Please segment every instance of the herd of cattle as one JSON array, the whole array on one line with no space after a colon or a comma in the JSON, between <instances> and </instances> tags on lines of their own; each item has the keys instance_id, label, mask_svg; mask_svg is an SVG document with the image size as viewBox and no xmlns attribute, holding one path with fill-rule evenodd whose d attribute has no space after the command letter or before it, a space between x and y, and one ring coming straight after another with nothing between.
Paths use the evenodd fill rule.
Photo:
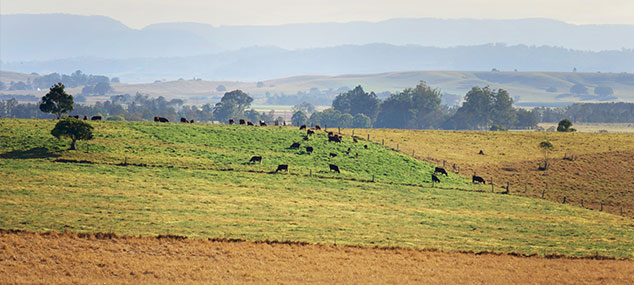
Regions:
<instances>
[{"instance_id":1,"label":"herd of cattle","mask_svg":"<svg viewBox=\"0 0 634 285\"><path fill-rule=\"evenodd\" d=\"M315 134L315 131L323 130L318 124L312 130L305 125L301 125L298 130L306 130L306 135L303 139L308 142L310 136ZM436 173L445 174L443 175L448 176L447 171L441 167L435 167L434 171L431 175L431 179L433 183L439 183L441 182ZM343 136L326 131L328 135L328 142L341 143L343 139ZM486 184L486 181L481 177L474 174L472 177L472 183L481 183ZM253 156L248 163L262 163L262 156ZM275 174L279 171L288 171L288 164L282 164L277 167ZM155 122L170 122L167 118L157 116L153 117ZM252 122L241 119L237 122L241 125L255 126ZM339 167L334 164L329 164L329 169L338 173L341 173ZM290 147L290 149L299 149L301 145L299 142L294 142ZM188 120L184 117L179 120L183 123L194 123L194 120ZM305 147L307 153L311 154L314 152L314 148L310 146ZM89 119L94 121L98 120L102 120L102 116L93 116ZM259 120L259 126L267 126L265 121ZM332 152L328 154L332 158L337 157L337 154ZM351 148L347 148L346 155L350 156ZM230 119L229 124L235 124L236 120ZM357 143L358 141L356 137L353 137L353 142ZM279 122L275 120L275 126L280 126ZM88 117L84 115L83 120L88 120ZM75 115L74 118L79 119L79 115ZM364 145L364 149L368 149L368 145ZM358 159L359 156L358 151L355 155ZM282 125L286 125L285 121ZM483 154L481 150L479 154Z\"/></svg>"}]
</instances>

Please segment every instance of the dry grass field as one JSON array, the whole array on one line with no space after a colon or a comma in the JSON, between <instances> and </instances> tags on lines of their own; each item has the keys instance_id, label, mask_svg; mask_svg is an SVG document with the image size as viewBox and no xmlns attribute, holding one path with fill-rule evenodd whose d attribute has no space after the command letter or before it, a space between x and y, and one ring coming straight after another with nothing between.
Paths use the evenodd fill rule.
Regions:
<instances>
[{"instance_id":1,"label":"dry grass field","mask_svg":"<svg viewBox=\"0 0 634 285\"><path fill-rule=\"evenodd\" d=\"M167 282L180 283L343 283L367 284L372 283L484 283L507 284L521 283L562 284L594 283L599 284L632 284L634 280L634 262L630 260L609 260L527 257L489 254L451 253L405 249L387 249L341 246L278 243L213 241L196 239L187 240L130 237L102 236L92 234L11 232L3 230L0 234L0 283L163 283Z\"/></svg>"},{"instance_id":2,"label":"dry grass field","mask_svg":"<svg viewBox=\"0 0 634 285\"><path fill-rule=\"evenodd\" d=\"M634 218L634 134L614 133L499 132L450 131L376 129L355 129L354 134L365 139L370 135L370 140L398 150L405 154L442 166L444 164L447 170L470 176L475 172L490 182L492 177L495 186L503 187L509 182L511 194L533 197L541 197L544 192L544 198L562 203L564 195L571 204L584 207L599 210L602 202L605 211ZM544 157L537 144L546 140L551 141L555 149L549 156L551 165L548 171L539 171L538 167ZM564 160L564 156L576 156L574 160ZM352 134L352 130L346 129L341 133ZM485 155L478 154L481 149ZM454 163L457 169L453 170Z\"/></svg>"}]
</instances>

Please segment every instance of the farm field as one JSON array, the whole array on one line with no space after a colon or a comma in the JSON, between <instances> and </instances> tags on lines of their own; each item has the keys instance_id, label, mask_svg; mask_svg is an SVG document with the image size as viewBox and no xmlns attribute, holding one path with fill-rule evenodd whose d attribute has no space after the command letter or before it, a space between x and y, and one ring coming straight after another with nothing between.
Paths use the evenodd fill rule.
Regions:
<instances>
[{"instance_id":1,"label":"farm field","mask_svg":"<svg viewBox=\"0 0 634 285\"><path fill-rule=\"evenodd\" d=\"M194 239L181 240L146 237L84 235L69 233L0 232L0 283L31 283L34 279L57 283L216 283L387 283L477 283L514 284L518 283L563 284L593 283L602 284L630 284L634 282L634 267L632 260L598 260L559 258L521 257L506 255L437 252L406 249L384 249L326 245L213 241Z\"/></svg>"},{"instance_id":2,"label":"farm field","mask_svg":"<svg viewBox=\"0 0 634 285\"><path fill-rule=\"evenodd\" d=\"M373 143L360 142L356 144L347 136L342 144L327 143L323 131L308 142L316 148L312 156L301 150L288 149L289 143L303 136L296 128L261 127L143 122L90 122L95 128L95 140L78 143L79 151L65 151L69 141L58 141L48 134L55 121L1 119L0 124L0 176L0 228L36 231L112 232L120 234L150 236L169 234L198 238L238 238L248 240L274 240L343 245L384 246L451 251L487 251L542 255L557 254L573 256L604 256L627 258L634 256L634 230L629 218L538 199L499 194L500 188L491 193L488 186L475 186L463 176L451 174L433 187L428 181L434 166ZM281 162L290 164L290 173L270 173ZM246 162L255 153L265 157L262 165L251 165ZM342 170L341 175L327 170L328 161L336 162ZM348 146L360 154L359 158L342 154ZM328 152L340 153L336 158L328 158Z\"/></svg>"},{"instance_id":3,"label":"farm field","mask_svg":"<svg viewBox=\"0 0 634 285\"><path fill-rule=\"evenodd\" d=\"M511 194L516 195L541 198L543 192L544 198L561 203L565 195L569 204L580 206L583 200L583 207L599 210L603 201L604 211L634 218L634 147L634 134L610 133L601 133L513 132L438 131L428 130L360 129L354 129L355 135L365 138L369 135L372 141L385 144L406 154L442 166L444 161L446 169L469 176L475 172L490 182L492 177L495 185L504 186L509 182ZM555 149L549 156L551 165L548 171L538 171L538 167L544 158L537 145L545 140L551 141ZM564 156L576 156L574 160L563 160ZM342 133L351 134L353 130L345 129ZM452 170L455 163L458 170ZM477 154L483 149L484 155Z\"/></svg>"}]
</instances>

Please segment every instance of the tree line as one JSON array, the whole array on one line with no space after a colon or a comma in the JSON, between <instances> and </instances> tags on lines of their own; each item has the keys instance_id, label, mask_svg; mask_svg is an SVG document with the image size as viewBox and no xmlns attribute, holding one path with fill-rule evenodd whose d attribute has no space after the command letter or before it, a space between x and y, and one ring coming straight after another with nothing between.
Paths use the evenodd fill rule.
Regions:
<instances>
[{"instance_id":1,"label":"tree line","mask_svg":"<svg viewBox=\"0 0 634 285\"><path fill-rule=\"evenodd\" d=\"M567 118L574 122L634 122L634 103L624 103L574 104L564 108L548 108L540 107L529 110L513 107L513 99L506 90L498 89L474 87L467 93L461 106L450 107L441 104L442 93L421 81L418 85L390 95L382 100L373 92L367 92L360 86L337 95L330 108L317 112L312 104L305 102L294 107L291 121L293 125L311 124L332 127L420 129L487 130L523 129L534 128L540 122L557 122ZM275 116L275 111L259 112L249 108L254 99L239 89L225 93L220 102L199 106L185 105L183 100L179 99L168 100L163 97L154 98L138 93L133 96L128 94L111 96L109 100L90 105L76 104L70 99L72 108L68 109L67 115L92 116L101 116L107 119L136 121L151 120L157 115L176 122L181 116L198 122L215 121L226 122L230 119L244 119L256 122L260 120L283 122L283 118ZM0 101L0 117L25 118L54 118L55 116L42 112L41 107L45 100L37 104L19 104L16 99ZM50 92L63 92L64 84L59 83L52 86Z\"/></svg>"}]
</instances>

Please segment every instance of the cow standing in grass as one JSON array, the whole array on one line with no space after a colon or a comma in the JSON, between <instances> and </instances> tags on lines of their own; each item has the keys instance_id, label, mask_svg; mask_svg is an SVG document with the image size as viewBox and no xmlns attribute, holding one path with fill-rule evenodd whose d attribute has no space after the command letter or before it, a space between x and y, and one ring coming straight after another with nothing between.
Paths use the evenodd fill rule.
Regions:
<instances>
[{"instance_id":1,"label":"cow standing in grass","mask_svg":"<svg viewBox=\"0 0 634 285\"><path fill-rule=\"evenodd\" d=\"M486 184L485 180L482 177L474 175L472 177L472 183L481 183Z\"/></svg>"},{"instance_id":2,"label":"cow standing in grass","mask_svg":"<svg viewBox=\"0 0 634 285\"><path fill-rule=\"evenodd\" d=\"M440 181L438 177L434 174L431 174L432 182L435 183L440 183Z\"/></svg>"},{"instance_id":3,"label":"cow standing in grass","mask_svg":"<svg viewBox=\"0 0 634 285\"><path fill-rule=\"evenodd\" d=\"M331 164L329 164L329 167L330 171L337 171L335 172L340 173L340 171L337 165Z\"/></svg>"},{"instance_id":4,"label":"cow standing in grass","mask_svg":"<svg viewBox=\"0 0 634 285\"><path fill-rule=\"evenodd\" d=\"M435 167L434 174L436 173L440 173L446 175L444 176L448 176L448 175L445 169L440 167Z\"/></svg>"},{"instance_id":5,"label":"cow standing in grass","mask_svg":"<svg viewBox=\"0 0 634 285\"><path fill-rule=\"evenodd\" d=\"M250 159L249 163L254 163L259 162L259 164L262 164L262 156L254 156Z\"/></svg>"},{"instance_id":6,"label":"cow standing in grass","mask_svg":"<svg viewBox=\"0 0 634 285\"><path fill-rule=\"evenodd\" d=\"M275 172L276 174L279 171L286 170L284 171L288 172L288 165L284 164L280 165L279 164Z\"/></svg>"}]
</instances>

